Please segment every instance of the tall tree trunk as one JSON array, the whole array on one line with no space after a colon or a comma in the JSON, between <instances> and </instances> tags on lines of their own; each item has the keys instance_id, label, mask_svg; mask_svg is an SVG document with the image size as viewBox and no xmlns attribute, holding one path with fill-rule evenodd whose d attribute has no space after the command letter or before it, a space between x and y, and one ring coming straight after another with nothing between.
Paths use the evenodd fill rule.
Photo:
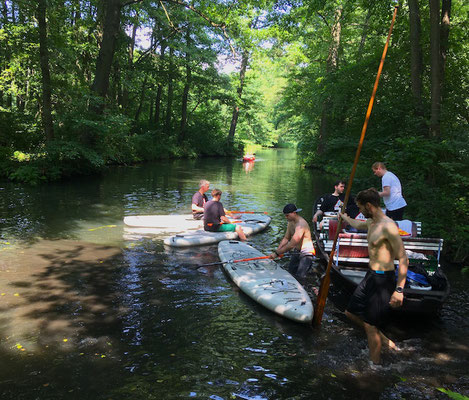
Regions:
<instances>
[{"instance_id":1,"label":"tall tree trunk","mask_svg":"<svg viewBox=\"0 0 469 400\"><path fill-rule=\"evenodd\" d=\"M163 86L160 82L157 87L157 92L155 100L155 105L154 124L156 128L157 126L158 128L161 111L161 102L163 90ZM159 78L160 80L164 73L164 55L166 47L166 43L161 43L160 56L158 72L158 80Z\"/></svg>"},{"instance_id":2,"label":"tall tree trunk","mask_svg":"<svg viewBox=\"0 0 469 400\"><path fill-rule=\"evenodd\" d=\"M358 50L357 59L360 60L363 54L364 48L366 42L369 26L369 21L371 17L371 9L368 9L368 10L363 27L361 37L360 44Z\"/></svg>"},{"instance_id":3,"label":"tall tree trunk","mask_svg":"<svg viewBox=\"0 0 469 400\"><path fill-rule=\"evenodd\" d=\"M134 49L135 49L136 34L138 26L136 22L133 26L132 32L131 39L128 51L128 66L126 76L127 74L127 79L124 80L123 85L124 89L123 90L122 107L123 105L124 112L128 112L129 100L129 86L131 83L133 72Z\"/></svg>"},{"instance_id":4,"label":"tall tree trunk","mask_svg":"<svg viewBox=\"0 0 469 400\"><path fill-rule=\"evenodd\" d=\"M424 120L423 99L422 100L423 90L423 84L422 80L423 70L423 63L421 41L421 21L418 0L408 0L410 15L410 34L411 56L410 65L411 63L411 87L413 100L414 112L415 116L420 120L419 124L424 133L428 128Z\"/></svg>"},{"instance_id":5,"label":"tall tree trunk","mask_svg":"<svg viewBox=\"0 0 469 400\"><path fill-rule=\"evenodd\" d=\"M228 145L230 149L233 146L239 113L242 95L247 67L249 60L249 53L247 50L243 50L240 73L240 82L237 90L238 98L237 103L234 107L232 117L230 128L228 136Z\"/></svg>"},{"instance_id":6,"label":"tall tree trunk","mask_svg":"<svg viewBox=\"0 0 469 400\"><path fill-rule=\"evenodd\" d=\"M2 24L4 28L7 25L8 21L8 11L7 2L8 1L4 0L2 2Z\"/></svg>"},{"instance_id":7,"label":"tall tree trunk","mask_svg":"<svg viewBox=\"0 0 469 400\"><path fill-rule=\"evenodd\" d=\"M153 124L154 122L155 127L158 127L159 123L160 116L161 110L161 100L162 96L163 88L161 84L159 84L157 88L157 92L155 100L155 110Z\"/></svg>"},{"instance_id":8,"label":"tall tree trunk","mask_svg":"<svg viewBox=\"0 0 469 400\"><path fill-rule=\"evenodd\" d=\"M42 110L41 114L42 118L42 122L46 140L51 140L54 136L52 114L51 92L52 93L49 64L49 59L47 37L46 8L46 4L47 0L38 0L37 13L39 33L39 45L40 63L42 75Z\"/></svg>"},{"instance_id":9,"label":"tall tree trunk","mask_svg":"<svg viewBox=\"0 0 469 400\"><path fill-rule=\"evenodd\" d=\"M143 105L145 97L145 93L147 84L148 75L146 73L142 84L142 86L140 96L139 106L138 107L135 116L135 121L138 121Z\"/></svg>"},{"instance_id":10,"label":"tall tree trunk","mask_svg":"<svg viewBox=\"0 0 469 400\"><path fill-rule=\"evenodd\" d=\"M341 28L342 6L339 6L336 10L334 23L331 30L331 35L332 39L327 60L326 70L327 76L337 70L339 59L338 55L339 51L341 36ZM324 154L329 127L329 113L333 106L332 98L327 94L322 107L321 120L317 145L317 154L320 155Z\"/></svg>"},{"instance_id":11,"label":"tall tree trunk","mask_svg":"<svg viewBox=\"0 0 469 400\"><path fill-rule=\"evenodd\" d=\"M122 106L123 99L122 84L121 71L118 59L116 59L113 64L114 87L112 95L116 102L119 106Z\"/></svg>"},{"instance_id":12,"label":"tall tree trunk","mask_svg":"<svg viewBox=\"0 0 469 400\"><path fill-rule=\"evenodd\" d=\"M2 27L5 27L8 23L8 9L6 0L2 0L2 17L1 21L2 23ZM8 49L5 53L5 59L0 62L0 74L4 69L8 68L7 61L8 55L7 57ZM0 106L4 105L3 99L4 101L4 94L2 90L0 88Z\"/></svg>"},{"instance_id":13,"label":"tall tree trunk","mask_svg":"<svg viewBox=\"0 0 469 400\"><path fill-rule=\"evenodd\" d=\"M187 48L185 56L186 68L186 80L183 91L182 100L181 119L180 130L178 139L178 143L181 144L184 142L186 134L187 120L187 114L188 100L191 82L191 70L189 49L190 47L190 29L188 28L186 32L186 44Z\"/></svg>"},{"instance_id":14,"label":"tall tree trunk","mask_svg":"<svg viewBox=\"0 0 469 400\"><path fill-rule=\"evenodd\" d=\"M169 66L168 81L167 104L166 111L165 126L165 130L166 134L169 134L171 130L172 111L173 93L174 89L173 88L173 55L174 51L172 47L170 47L169 54Z\"/></svg>"},{"instance_id":15,"label":"tall tree trunk","mask_svg":"<svg viewBox=\"0 0 469 400\"><path fill-rule=\"evenodd\" d=\"M442 0L442 13L441 17L440 38L440 68L441 90L441 97L444 98L444 90L445 74L446 60L448 48L450 27L451 7L451 0Z\"/></svg>"},{"instance_id":16,"label":"tall tree trunk","mask_svg":"<svg viewBox=\"0 0 469 400\"><path fill-rule=\"evenodd\" d=\"M109 84L109 80L115 49L115 45L119 31L120 26L121 0L101 0L104 2L105 10L103 33L100 49L96 64L96 70L94 80L91 89L96 94L102 99L102 103L91 108L97 113L102 113L104 106L104 100L107 95Z\"/></svg>"},{"instance_id":17,"label":"tall tree trunk","mask_svg":"<svg viewBox=\"0 0 469 400\"><path fill-rule=\"evenodd\" d=\"M431 84L431 106L430 129L430 136L435 138L440 136L440 124L441 102L441 95L440 56L441 58L440 49L440 17L439 0L430 0L430 40Z\"/></svg>"},{"instance_id":18,"label":"tall tree trunk","mask_svg":"<svg viewBox=\"0 0 469 400\"><path fill-rule=\"evenodd\" d=\"M149 116L148 121L150 125L153 121L154 104L154 100L152 99L150 100L149 111Z\"/></svg>"}]
</instances>

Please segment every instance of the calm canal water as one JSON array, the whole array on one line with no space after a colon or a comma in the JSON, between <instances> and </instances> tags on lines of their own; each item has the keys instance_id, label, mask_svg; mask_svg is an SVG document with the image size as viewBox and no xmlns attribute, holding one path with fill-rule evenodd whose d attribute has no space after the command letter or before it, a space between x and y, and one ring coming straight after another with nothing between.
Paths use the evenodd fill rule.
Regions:
<instances>
[{"instance_id":1,"label":"calm canal water","mask_svg":"<svg viewBox=\"0 0 469 400\"><path fill-rule=\"evenodd\" d=\"M130 167L112 168L102 176L37 187L5 184L0 188L0 358L0 391L2 399L311 399L400 399L449 398L438 387L469 395L469 277L455 268L446 268L452 284L452 293L439 318L431 321L401 321L390 326L388 334L397 341L402 350L398 353L385 353L383 367L369 367L365 334L348 322L335 302L328 300L321 330L287 321L265 310L238 291L219 267L198 269L196 265L218 261L216 246L171 250L164 247L160 237L138 237L126 235L122 221L125 215L189 213L191 196L198 188L198 180L204 178L223 191L222 201L227 209L266 211L274 218L266 232L253 237L250 244L264 252L269 252L282 238L286 224L281 211L286 202L295 202L309 222L315 197L329 190L335 178L301 168L292 150L265 150L257 154L258 159L252 170L247 170L239 160L217 159L166 161ZM313 299L316 281L311 277L307 286Z\"/></svg>"}]
</instances>

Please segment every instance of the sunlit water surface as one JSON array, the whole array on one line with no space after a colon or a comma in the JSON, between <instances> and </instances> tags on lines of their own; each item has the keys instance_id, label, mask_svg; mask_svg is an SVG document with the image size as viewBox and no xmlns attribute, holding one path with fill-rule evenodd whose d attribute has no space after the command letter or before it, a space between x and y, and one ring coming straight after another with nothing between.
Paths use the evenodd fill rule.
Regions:
<instances>
[{"instance_id":1,"label":"sunlit water surface","mask_svg":"<svg viewBox=\"0 0 469 400\"><path fill-rule=\"evenodd\" d=\"M286 203L293 202L303 209L302 215L310 222L315 198L331 188L334 177L301 168L292 150L265 150L257 154L258 161L249 167L233 159L176 160L110 169L104 176L36 187L5 184L0 188L0 293L0 391L3 399L216 399L393 399L448 398L436 388L444 388L469 395L469 289L469 279L456 268L446 268L452 284L452 293L438 320L394 322L387 333L398 342L401 351L397 353L384 352L382 367L371 367L368 362L367 345L364 334L344 318L339 302L328 301L321 330L285 320L264 309L239 292L218 266L196 269L198 265L218 261L216 246L177 250L165 248L160 237L139 237L125 233L122 220L125 215L189 213L191 198L203 177L223 191L222 201L227 209L266 211L274 219L267 230L251 239L250 244L264 252L270 251L282 238L286 224L281 211ZM315 279L311 276L305 286L314 300Z\"/></svg>"}]
</instances>

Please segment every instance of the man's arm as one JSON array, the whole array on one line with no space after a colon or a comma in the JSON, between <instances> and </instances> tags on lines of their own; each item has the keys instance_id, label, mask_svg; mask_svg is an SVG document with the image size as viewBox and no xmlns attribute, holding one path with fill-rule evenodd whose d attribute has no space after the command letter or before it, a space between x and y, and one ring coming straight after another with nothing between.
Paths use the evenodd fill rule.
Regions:
<instances>
[{"instance_id":1,"label":"man's arm","mask_svg":"<svg viewBox=\"0 0 469 400\"><path fill-rule=\"evenodd\" d=\"M192 211L195 212L204 212L204 208L202 207L197 206L196 204L192 203Z\"/></svg>"},{"instance_id":2,"label":"man's arm","mask_svg":"<svg viewBox=\"0 0 469 400\"><path fill-rule=\"evenodd\" d=\"M202 201L202 205L204 200L200 200L200 192L196 192L193 196L192 199L192 203L191 207L193 212L204 212L204 208L197 205L198 201Z\"/></svg>"},{"instance_id":3,"label":"man's arm","mask_svg":"<svg viewBox=\"0 0 469 400\"><path fill-rule=\"evenodd\" d=\"M392 250L393 254L397 256L399 263L399 268L396 286L404 288L405 285L408 267L408 260L402 240L399 234L397 225L393 223L389 223L386 227L385 233L390 243ZM389 304L393 307L399 307L402 305L404 296L403 293L398 293L395 291L392 295Z\"/></svg>"},{"instance_id":4,"label":"man's arm","mask_svg":"<svg viewBox=\"0 0 469 400\"><path fill-rule=\"evenodd\" d=\"M286 252L295 248L301 241L304 235L305 231L305 229L301 226L297 226L290 240L286 240L283 244L281 241L281 243L277 249L277 253L282 254Z\"/></svg>"},{"instance_id":5,"label":"man's arm","mask_svg":"<svg viewBox=\"0 0 469 400\"><path fill-rule=\"evenodd\" d=\"M313 222L316 223L317 223L318 217L321 215L323 215L323 211L319 209L314 215L312 219Z\"/></svg>"},{"instance_id":6,"label":"man's arm","mask_svg":"<svg viewBox=\"0 0 469 400\"><path fill-rule=\"evenodd\" d=\"M220 220L224 223L230 224L231 223L229 219L224 215L220 217Z\"/></svg>"},{"instance_id":7,"label":"man's arm","mask_svg":"<svg viewBox=\"0 0 469 400\"><path fill-rule=\"evenodd\" d=\"M368 223L367 221L357 220L352 218L345 213L342 213L340 214L343 220L344 221L349 224L353 227L359 230L368 230Z\"/></svg>"},{"instance_id":8,"label":"man's arm","mask_svg":"<svg viewBox=\"0 0 469 400\"><path fill-rule=\"evenodd\" d=\"M379 192L379 196L382 197L389 197L391 193L390 186L384 186L382 192Z\"/></svg>"},{"instance_id":9,"label":"man's arm","mask_svg":"<svg viewBox=\"0 0 469 400\"><path fill-rule=\"evenodd\" d=\"M274 252L269 255L269 258L273 259L286 252L285 247L288 247L289 242L291 241L295 233L292 234L290 226L290 223L289 223L284 237L281 241L277 248Z\"/></svg>"}]
</instances>

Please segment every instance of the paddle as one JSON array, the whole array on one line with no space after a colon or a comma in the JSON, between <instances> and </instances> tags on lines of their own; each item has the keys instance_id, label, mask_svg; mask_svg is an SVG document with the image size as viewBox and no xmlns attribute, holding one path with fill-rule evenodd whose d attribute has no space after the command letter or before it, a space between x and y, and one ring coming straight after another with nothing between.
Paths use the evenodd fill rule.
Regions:
<instances>
[{"instance_id":1,"label":"paddle","mask_svg":"<svg viewBox=\"0 0 469 400\"><path fill-rule=\"evenodd\" d=\"M235 214L258 214L262 213L267 215L269 213L267 212L248 211L227 211L228 213Z\"/></svg>"},{"instance_id":2,"label":"paddle","mask_svg":"<svg viewBox=\"0 0 469 400\"><path fill-rule=\"evenodd\" d=\"M387 51L397 12L399 6L396 4L394 11L390 28L379 66L372 93L369 103L365 119L356 153L354 162L348 183L345 198L342 207L341 213L345 212L345 206L348 202L353 181L361 150L363 143L368 123L371 113L380 77ZM339 214L338 224L324 277L321 282L313 317L313 325L320 327L326 300L328 294L330 282L330 272L339 234L341 230L342 221L341 214Z\"/></svg>"},{"instance_id":3,"label":"paddle","mask_svg":"<svg viewBox=\"0 0 469 400\"><path fill-rule=\"evenodd\" d=\"M268 256L262 256L258 257L248 258L243 259L239 259L227 261L223 261L211 263L203 264L197 266L197 268L202 267L218 265L221 265L227 263L236 263L250 261L265 259L267 259L270 257ZM283 254L282 254L277 256L280 258L284 256Z\"/></svg>"}]
</instances>

